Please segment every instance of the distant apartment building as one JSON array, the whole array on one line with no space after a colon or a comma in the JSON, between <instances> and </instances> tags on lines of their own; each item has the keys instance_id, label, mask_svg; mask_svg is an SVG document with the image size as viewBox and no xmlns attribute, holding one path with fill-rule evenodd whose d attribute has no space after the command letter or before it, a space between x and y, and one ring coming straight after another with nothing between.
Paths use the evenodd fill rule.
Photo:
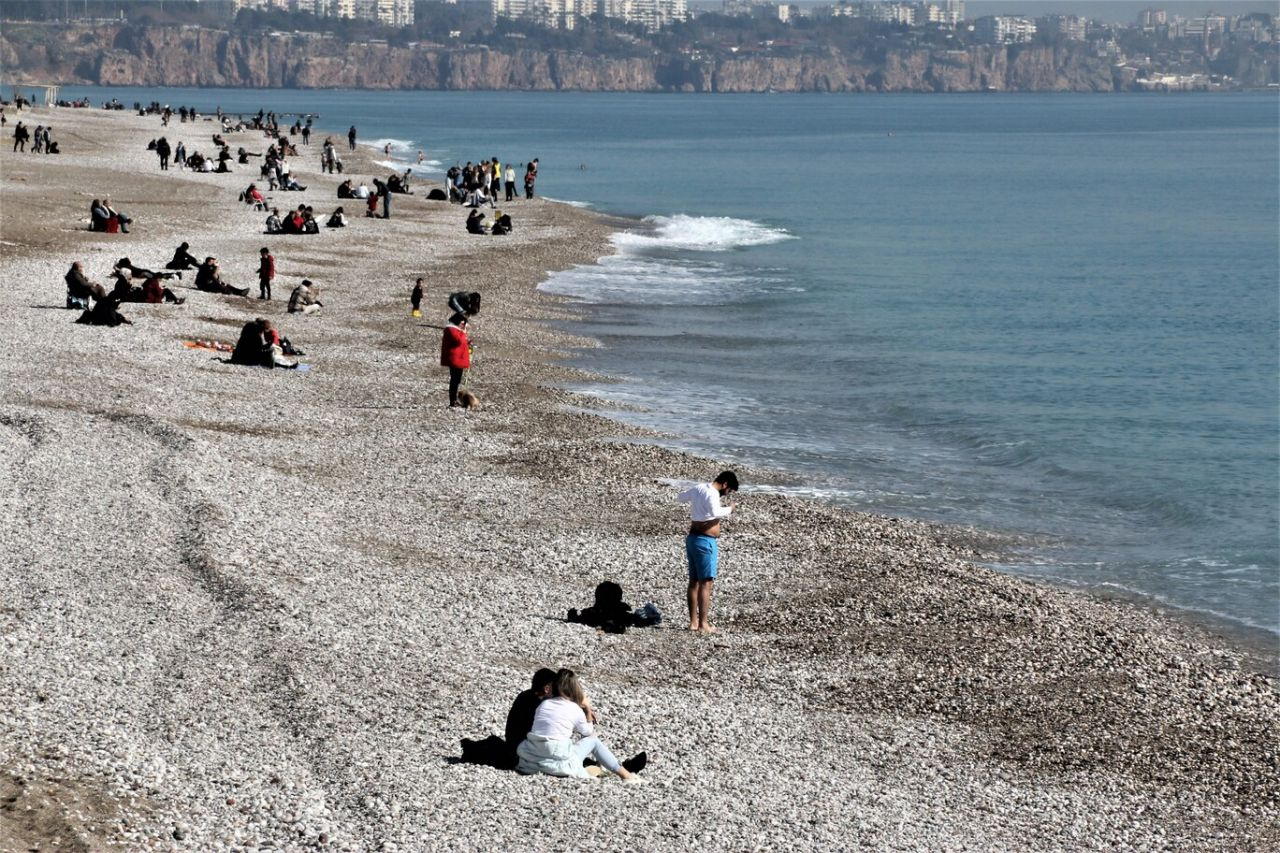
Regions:
<instances>
[{"instance_id":1,"label":"distant apartment building","mask_svg":"<svg viewBox=\"0 0 1280 853\"><path fill-rule=\"evenodd\" d=\"M580 7L578 0L491 0L491 10L493 18L525 19L547 28L571 30L575 29L577 17L591 14L595 5L588 0L584 0Z\"/></svg>"},{"instance_id":2,"label":"distant apartment building","mask_svg":"<svg viewBox=\"0 0 1280 853\"><path fill-rule=\"evenodd\" d=\"M1201 39L1223 34L1227 27L1227 18L1213 14L1201 17L1188 19L1177 19L1174 23L1174 33L1176 37Z\"/></svg>"},{"instance_id":3,"label":"distant apartment building","mask_svg":"<svg viewBox=\"0 0 1280 853\"><path fill-rule=\"evenodd\" d=\"M1049 15L1038 19L1037 28L1042 29L1046 32L1059 34L1069 40L1084 41L1086 37L1086 20L1076 15Z\"/></svg>"},{"instance_id":4,"label":"distant apartment building","mask_svg":"<svg viewBox=\"0 0 1280 853\"><path fill-rule=\"evenodd\" d=\"M241 9L278 9L293 12L305 12L321 17L334 17L375 20L389 26L398 27L412 25L415 20L414 0L233 0L233 8L237 13Z\"/></svg>"},{"instance_id":5,"label":"distant apartment building","mask_svg":"<svg viewBox=\"0 0 1280 853\"><path fill-rule=\"evenodd\" d=\"M917 26L932 23L938 23L954 27L964 20L965 0L937 0L933 2L889 2L885 0L864 0L860 2L846 2L842 1L818 11L832 17L853 17L864 18L878 22Z\"/></svg>"},{"instance_id":6,"label":"distant apartment building","mask_svg":"<svg viewBox=\"0 0 1280 853\"><path fill-rule=\"evenodd\" d=\"M687 0L490 0L493 18L527 19L549 28L575 29L577 17L586 17L595 14L643 25L648 31L655 31L668 24L687 18Z\"/></svg>"},{"instance_id":7,"label":"distant apartment building","mask_svg":"<svg viewBox=\"0 0 1280 853\"><path fill-rule=\"evenodd\" d=\"M1166 11L1162 9L1148 8L1139 12L1137 19L1137 24L1141 27L1148 29L1165 25L1167 21Z\"/></svg>"},{"instance_id":8,"label":"distant apartment building","mask_svg":"<svg viewBox=\"0 0 1280 853\"><path fill-rule=\"evenodd\" d=\"M792 13L792 7L786 3L782 4L760 0L724 0L722 6L722 13L727 16L742 17L752 17L758 19L770 19L775 18L785 23L790 20Z\"/></svg>"},{"instance_id":9,"label":"distant apartment building","mask_svg":"<svg viewBox=\"0 0 1280 853\"><path fill-rule=\"evenodd\" d=\"M888 2L870 4L868 10L871 20L883 23L891 23L912 26L916 23L917 4Z\"/></svg>"},{"instance_id":10,"label":"distant apartment building","mask_svg":"<svg viewBox=\"0 0 1280 853\"><path fill-rule=\"evenodd\" d=\"M654 32L670 24L685 20L688 16L687 0L597 0L593 2L586 0L591 3L592 11L608 18L620 19L626 22L642 24L649 32Z\"/></svg>"},{"instance_id":11,"label":"distant apartment building","mask_svg":"<svg viewBox=\"0 0 1280 853\"><path fill-rule=\"evenodd\" d=\"M986 16L977 19L974 23L975 38L982 42L1000 44L1022 43L1032 41L1037 31L1035 22L1027 18L1011 16Z\"/></svg>"}]
</instances>

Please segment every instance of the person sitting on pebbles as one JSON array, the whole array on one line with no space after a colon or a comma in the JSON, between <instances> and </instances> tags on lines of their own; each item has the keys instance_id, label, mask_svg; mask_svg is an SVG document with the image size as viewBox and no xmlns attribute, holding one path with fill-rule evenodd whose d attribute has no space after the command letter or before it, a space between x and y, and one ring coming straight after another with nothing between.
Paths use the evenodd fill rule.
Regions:
<instances>
[{"instance_id":1,"label":"person sitting on pebbles","mask_svg":"<svg viewBox=\"0 0 1280 853\"><path fill-rule=\"evenodd\" d=\"M486 234L487 230L484 224L485 215L477 209L473 209L468 216L466 220L465 226L467 233L474 234Z\"/></svg>"},{"instance_id":2,"label":"person sitting on pebbles","mask_svg":"<svg viewBox=\"0 0 1280 853\"><path fill-rule=\"evenodd\" d=\"M517 748L517 771L527 776L542 773L554 776L588 778L592 776L582 764L587 757L594 757L603 768L629 783L639 783L645 781L622 765L604 743L596 736L594 727L597 717L582 685L573 670L563 669L557 673L552 689L552 696L539 703L529 733Z\"/></svg>"},{"instance_id":3,"label":"person sitting on pebbles","mask_svg":"<svg viewBox=\"0 0 1280 853\"><path fill-rule=\"evenodd\" d=\"M319 289L308 279L304 279L292 292L288 305L288 312L309 315L317 312L323 307L323 303L319 300Z\"/></svg>"},{"instance_id":4,"label":"person sitting on pebbles","mask_svg":"<svg viewBox=\"0 0 1280 853\"><path fill-rule=\"evenodd\" d=\"M265 225L265 233L270 234L279 234L284 233L283 223L278 208L272 208L271 213L267 219Z\"/></svg>"},{"instance_id":5,"label":"person sitting on pebbles","mask_svg":"<svg viewBox=\"0 0 1280 853\"><path fill-rule=\"evenodd\" d=\"M92 300L100 300L107 296L106 288L101 284L89 280L83 270L83 262L75 261L66 275L65 280L67 285L66 308L88 309Z\"/></svg>"},{"instance_id":6,"label":"person sitting on pebbles","mask_svg":"<svg viewBox=\"0 0 1280 853\"><path fill-rule=\"evenodd\" d=\"M196 258L189 251L189 244L184 241L175 250L173 258L166 264L166 268L172 270L198 269L200 265Z\"/></svg>"},{"instance_id":7,"label":"person sitting on pebbles","mask_svg":"<svg viewBox=\"0 0 1280 853\"><path fill-rule=\"evenodd\" d=\"M130 217L121 212L114 209L111 204L111 200L109 196L105 196L102 200L102 206L109 218L113 217L118 221L121 233L129 233L127 226L134 221Z\"/></svg>"},{"instance_id":8,"label":"person sitting on pebbles","mask_svg":"<svg viewBox=\"0 0 1280 853\"><path fill-rule=\"evenodd\" d=\"M257 318L245 324L230 360L233 364L271 368L277 367L289 369L297 368L297 363L284 358L280 337L269 320L264 318Z\"/></svg>"},{"instance_id":9,"label":"person sitting on pebbles","mask_svg":"<svg viewBox=\"0 0 1280 853\"><path fill-rule=\"evenodd\" d=\"M247 296L250 289L233 287L222 279L221 272L215 257L209 256L197 271L195 282L196 289L207 292Z\"/></svg>"}]
</instances>

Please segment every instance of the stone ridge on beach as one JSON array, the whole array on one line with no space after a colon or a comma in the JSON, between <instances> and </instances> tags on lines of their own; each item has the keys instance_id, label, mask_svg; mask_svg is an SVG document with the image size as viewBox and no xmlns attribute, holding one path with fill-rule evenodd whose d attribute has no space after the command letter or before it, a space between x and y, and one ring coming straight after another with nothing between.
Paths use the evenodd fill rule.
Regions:
<instances>
[{"instance_id":1,"label":"stone ridge on beach","mask_svg":"<svg viewBox=\"0 0 1280 853\"><path fill-rule=\"evenodd\" d=\"M0 152L0 312L0 553L0 850L308 850L543 849L1266 850L1280 845L1276 683L1261 664L1229 642L1142 607L1092 598L979 568L967 533L749 491L724 538L718 637L690 636L684 621L683 512L665 479L704 479L724 465L630 439L652 438L593 413L601 404L559 388L580 376L561 356L586 342L553 328L575 309L534 289L548 271L606 255L615 221L542 200L509 204L516 233L503 239L465 235L459 207L397 195L389 222L364 218L356 201L350 227L312 236L263 236L263 215L235 201L257 166L228 175L161 172L146 141L162 134L208 153L214 124L160 126L158 118L68 109L22 113L24 122L52 124L62 156ZM601 734L619 755L648 750L647 787L533 777L454 763L460 738L500 733L509 700L543 664L578 669L601 716ZM178 288L185 305L125 305L135 325L112 329L74 325L61 277L76 258L101 282L118 256L160 267L183 239L197 256L216 255L233 285L252 287L260 245L276 256L278 298L307 276L321 287L325 310L310 318L285 314L285 297L269 303ZM438 356L445 295L459 288L484 292L470 384L484 408L450 413ZM315 368L307 374L236 367L181 344L185 338L233 341L245 320L269 315ZM654 601L669 619L662 627L612 636L563 620L604 578L619 582L631 602ZM335 206L337 177L318 174L320 131L293 167L306 192L274 194L280 207L311 203L322 221ZM87 232L88 203L106 194L136 221L128 236ZM409 318L408 291L419 274L429 283L423 319ZM372 178L371 156L347 155L347 176ZM261 136L238 133L227 141L262 151ZM738 469L747 484L779 475Z\"/></svg>"}]
</instances>

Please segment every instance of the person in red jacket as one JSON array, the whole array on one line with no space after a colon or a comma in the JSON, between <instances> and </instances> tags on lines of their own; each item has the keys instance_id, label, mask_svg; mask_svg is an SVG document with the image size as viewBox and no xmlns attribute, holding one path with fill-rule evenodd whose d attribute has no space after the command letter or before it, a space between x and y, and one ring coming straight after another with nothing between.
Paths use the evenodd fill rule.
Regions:
<instances>
[{"instance_id":1,"label":"person in red jacket","mask_svg":"<svg viewBox=\"0 0 1280 853\"><path fill-rule=\"evenodd\" d=\"M449 389L449 407L454 408L459 407L458 392L464 370L470 367L470 347L466 332L467 324L466 317L460 313L455 313L451 317L443 332L441 352L441 364L449 369L450 376Z\"/></svg>"},{"instance_id":2,"label":"person in red jacket","mask_svg":"<svg viewBox=\"0 0 1280 853\"><path fill-rule=\"evenodd\" d=\"M271 299L271 283L275 275L275 262L267 247L263 247L260 251L260 266L258 271L260 291L259 299Z\"/></svg>"}]
</instances>

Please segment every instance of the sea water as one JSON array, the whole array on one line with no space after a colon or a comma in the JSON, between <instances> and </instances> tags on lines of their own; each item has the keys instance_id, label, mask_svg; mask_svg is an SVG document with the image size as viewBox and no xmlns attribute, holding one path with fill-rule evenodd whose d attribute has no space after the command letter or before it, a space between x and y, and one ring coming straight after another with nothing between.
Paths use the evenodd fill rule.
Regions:
<instances>
[{"instance_id":1,"label":"sea water","mask_svg":"<svg viewBox=\"0 0 1280 853\"><path fill-rule=\"evenodd\" d=\"M760 462L792 470L808 492L864 510L976 526L1026 539L1002 568L1069 584L1128 591L1240 626L1280 631L1280 372L1278 102L1274 93L1153 95L723 96L539 93L421 93L67 88L64 96L195 105L203 110L315 112L327 130L357 125L364 143L394 149L388 165L438 173L446 165L496 156L518 164L539 157L538 193L637 219L611 258L552 276L544 288L583 301L586 318L574 327L601 343L577 354L580 365L613 378L585 389L639 409L621 417L670 432L674 443L712 456L716 466ZM174 121L170 138L191 132ZM519 229L519 202L508 208Z\"/></svg>"}]
</instances>

